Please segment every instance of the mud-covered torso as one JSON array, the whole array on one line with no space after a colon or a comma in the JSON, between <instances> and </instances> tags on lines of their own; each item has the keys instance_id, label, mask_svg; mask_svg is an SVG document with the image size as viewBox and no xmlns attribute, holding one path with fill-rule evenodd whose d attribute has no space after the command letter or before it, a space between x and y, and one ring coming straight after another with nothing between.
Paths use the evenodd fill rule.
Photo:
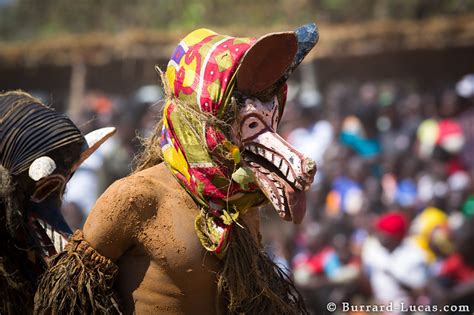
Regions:
<instances>
[{"instance_id":1,"label":"mud-covered torso","mask_svg":"<svg viewBox=\"0 0 474 315\"><path fill-rule=\"evenodd\" d=\"M159 180L159 202L155 205L156 213L147 220L137 235L138 245L124 254L118 261L119 269L118 287L122 298L129 308L134 305L136 313L166 313L181 314L202 313L210 314L214 312L216 294L215 277L218 261L211 255L206 255L196 236L194 228L194 220L198 210L196 205L190 197L173 178L170 172L161 165L154 176ZM131 281L130 276L136 278Z\"/></svg>"},{"instance_id":2,"label":"mud-covered torso","mask_svg":"<svg viewBox=\"0 0 474 315\"><path fill-rule=\"evenodd\" d=\"M98 201L87 221L84 230L85 238L100 252L116 261L119 267L119 273L116 283L118 293L127 313L147 314L151 313L162 314L214 314L216 309L216 276L220 263L215 256L205 251L199 241L194 228L194 221L199 210L194 201L180 185L163 163L118 181ZM254 210L246 216L255 236L258 228L258 210ZM123 245L122 251L117 249Z\"/></svg>"}]
</instances>

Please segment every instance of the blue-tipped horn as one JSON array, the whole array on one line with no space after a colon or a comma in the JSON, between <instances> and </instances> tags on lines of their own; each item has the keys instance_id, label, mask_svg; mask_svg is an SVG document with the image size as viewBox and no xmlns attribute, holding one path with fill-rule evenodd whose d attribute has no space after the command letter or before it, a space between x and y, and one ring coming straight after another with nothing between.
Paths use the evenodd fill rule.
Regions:
<instances>
[{"instance_id":1,"label":"blue-tipped horn","mask_svg":"<svg viewBox=\"0 0 474 315\"><path fill-rule=\"evenodd\" d=\"M284 75L286 80L294 70L303 60L310 50L315 46L319 39L319 31L317 25L314 23L309 23L300 27L295 30L295 35L297 38L297 51L294 58L293 62Z\"/></svg>"}]
</instances>

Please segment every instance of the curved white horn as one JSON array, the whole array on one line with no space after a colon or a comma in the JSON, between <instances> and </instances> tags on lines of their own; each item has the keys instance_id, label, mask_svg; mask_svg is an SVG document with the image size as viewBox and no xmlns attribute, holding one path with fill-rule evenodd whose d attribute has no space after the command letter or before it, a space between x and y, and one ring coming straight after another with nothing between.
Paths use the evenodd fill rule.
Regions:
<instances>
[{"instance_id":1,"label":"curved white horn","mask_svg":"<svg viewBox=\"0 0 474 315\"><path fill-rule=\"evenodd\" d=\"M56 164L53 159L47 156L41 156L33 161L29 168L29 172L28 173L30 178L31 178L35 181L37 181L52 174L56 168Z\"/></svg>"},{"instance_id":2,"label":"curved white horn","mask_svg":"<svg viewBox=\"0 0 474 315\"><path fill-rule=\"evenodd\" d=\"M116 129L117 128L111 127L104 127L106 128L101 128L93 131L84 136L86 137L85 138L89 148L93 148L96 144L100 144L99 145L112 135L113 135Z\"/></svg>"},{"instance_id":3,"label":"curved white horn","mask_svg":"<svg viewBox=\"0 0 474 315\"><path fill-rule=\"evenodd\" d=\"M75 165L72 167L71 171L75 171L80 165L83 162L96 150L99 148L102 143L103 143L115 133L116 129L115 127L105 127L93 131L84 136L88 146L84 149Z\"/></svg>"}]
</instances>

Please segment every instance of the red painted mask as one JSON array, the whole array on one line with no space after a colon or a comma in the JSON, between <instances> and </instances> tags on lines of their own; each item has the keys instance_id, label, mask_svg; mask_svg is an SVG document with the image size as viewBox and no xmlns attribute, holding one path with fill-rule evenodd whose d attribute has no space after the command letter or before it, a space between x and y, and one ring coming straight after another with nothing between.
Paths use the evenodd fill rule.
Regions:
<instances>
[{"instance_id":1,"label":"red painted mask","mask_svg":"<svg viewBox=\"0 0 474 315\"><path fill-rule=\"evenodd\" d=\"M243 161L253 172L260 188L273 205L278 214L284 219L296 223L300 223L304 216L306 207L305 190L312 184L316 170L316 163L311 159L306 157L275 132L280 119L278 101L276 96L272 101L262 102L254 98L246 98L242 104L238 104L238 112L233 127L235 143L241 148Z\"/></svg>"}]
</instances>

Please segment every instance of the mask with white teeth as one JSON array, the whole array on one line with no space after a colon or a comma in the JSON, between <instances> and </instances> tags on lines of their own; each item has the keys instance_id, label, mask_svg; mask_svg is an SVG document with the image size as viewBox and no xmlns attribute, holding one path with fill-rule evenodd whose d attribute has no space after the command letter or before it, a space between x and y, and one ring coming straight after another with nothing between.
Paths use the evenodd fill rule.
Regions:
<instances>
[{"instance_id":1,"label":"mask with white teeth","mask_svg":"<svg viewBox=\"0 0 474 315\"><path fill-rule=\"evenodd\" d=\"M275 132L282 115L286 99L286 80L319 39L316 24L307 24L292 32L274 33L263 36L259 39L225 36L206 29L199 29L187 35L177 46L168 64L164 78L168 96L163 113L163 126L160 142L164 160L177 179L202 209L196 219L195 228L202 245L209 251L219 256L224 254L228 244L227 240L231 229L239 214L268 200L272 203L281 217L295 223L301 223L305 210L305 189L312 183L316 170L315 162L305 157Z\"/></svg>"},{"instance_id":2,"label":"mask with white teeth","mask_svg":"<svg viewBox=\"0 0 474 315\"><path fill-rule=\"evenodd\" d=\"M270 102L262 102L255 98L248 98L238 105L237 116L232 128L236 134L233 139L241 147L243 163L251 169L256 179L258 186L273 205L278 214L285 220L291 220L295 223L300 223L304 217L306 206L305 191L313 181L316 170L316 163L311 159L306 157L275 132L280 118L278 98L275 96Z\"/></svg>"}]
</instances>

